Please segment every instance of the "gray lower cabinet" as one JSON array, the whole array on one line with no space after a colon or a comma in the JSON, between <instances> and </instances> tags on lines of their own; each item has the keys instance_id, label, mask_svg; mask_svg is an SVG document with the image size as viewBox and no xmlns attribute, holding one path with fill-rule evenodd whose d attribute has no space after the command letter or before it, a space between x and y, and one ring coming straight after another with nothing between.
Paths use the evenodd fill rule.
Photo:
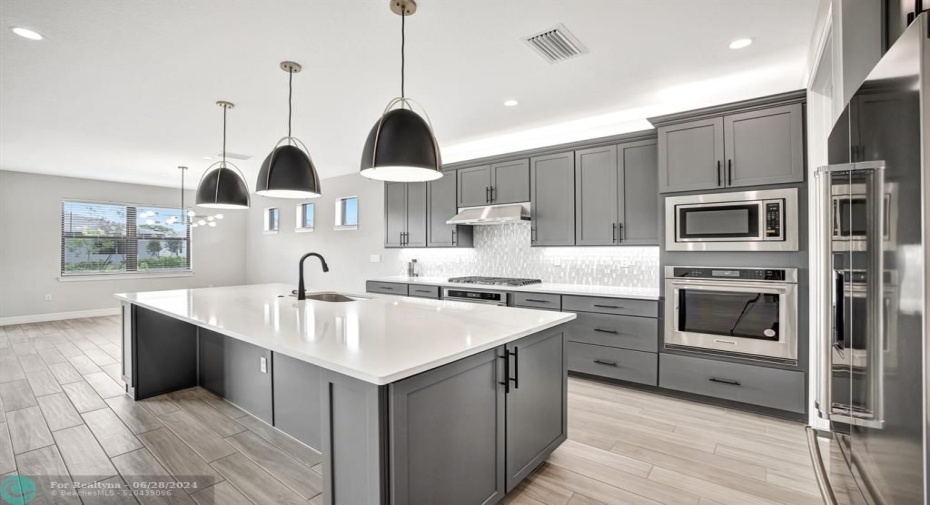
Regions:
<instances>
[{"instance_id":1,"label":"gray lower cabinet","mask_svg":"<svg viewBox=\"0 0 930 505\"><path fill-rule=\"evenodd\" d=\"M575 221L576 245L594 246L601 245L655 245L659 244L657 152L655 139L579 151L575 152Z\"/></svg>"},{"instance_id":2,"label":"gray lower cabinet","mask_svg":"<svg viewBox=\"0 0 930 505\"><path fill-rule=\"evenodd\" d=\"M387 182L385 186L385 234L384 245L389 248L404 247L427 247L427 188L425 182L409 183Z\"/></svg>"},{"instance_id":3,"label":"gray lower cabinet","mask_svg":"<svg viewBox=\"0 0 930 505\"><path fill-rule=\"evenodd\" d=\"M569 371L576 372L619 380L656 386L658 381L658 358L656 353L621 349L613 347L574 342L567 342L568 365Z\"/></svg>"},{"instance_id":4,"label":"gray lower cabinet","mask_svg":"<svg viewBox=\"0 0 930 505\"><path fill-rule=\"evenodd\" d=\"M401 283L370 281L366 281L366 292L403 296L408 296L408 285Z\"/></svg>"},{"instance_id":5,"label":"gray lower cabinet","mask_svg":"<svg viewBox=\"0 0 930 505\"><path fill-rule=\"evenodd\" d=\"M513 304L516 307L541 309L561 311L561 296L556 294L542 293L514 292L512 296Z\"/></svg>"},{"instance_id":6,"label":"gray lower cabinet","mask_svg":"<svg viewBox=\"0 0 930 505\"><path fill-rule=\"evenodd\" d=\"M531 190L530 195L531 207L531 244L535 246L569 246L575 244L575 195L574 152L569 152L533 158L530 160L531 174L530 178Z\"/></svg>"},{"instance_id":7,"label":"gray lower cabinet","mask_svg":"<svg viewBox=\"0 0 930 505\"><path fill-rule=\"evenodd\" d=\"M223 397L271 425L273 421L272 402L272 368L271 351L212 331L199 328L199 385Z\"/></svg>"},{"instance_id":8,"label":"gray lower cabinet","mask_svg":"<svg viewBox=\"0 0 930 505\"><path fill-rule=\"evenodd\" d=\"M471 226L450 225L445 222L457 214L456 196L457 178L455 171L445 172L442 178L427 183L427 247L473 247L473 234Z\"/></svg>"},{"instance_id":9,"label":"gray lower cabinet","mask_svg":"<svg viewBox=\"0 0 930 505\"><path fill-rule=\"evenodd\" d=\"M390 386L390 408L393 419L390 429L391 481L392 503L415 505L450 504L472 505L497 502L506 494L504 469L505 455L505 395L503 385L502 348L495 348L446 366L423 373Z\"/></svg>"},{"instance_id":10,"label":"gray lower cabinet","mask_svg":"<svg viewBox=\"0 0 930 505\"><path fill-rule=\"evenodd\" d=\"M659 192L664 193L712 189L724 186L722 174L724 152L723 129L723 118L717 117L666 126L659 126L658 134Z\"/></svg>"},{"instance_id":11,"label":"gray lower cabinet","mask_svg":"<svg viewBox=\"0 0 930 505\"><path fill-rule=\"evenodd\" d=\"M482 165L482 166L463 168L456 171L457 185L457 207L465 207L482 206L490 203L491 169L490 165Z\"/></svg>"},{"instance_id":12,"label":"gray lower cabinet","mask_svg":"<svg viewBox=\"0 0 930 505\"><path fill-rule=\"evenodd\" d=\"M803 144L802 105L800 103L724 116L724 129L726 168L726 187L736 187L797 182L803 181Z\"/></svg>"},{"instance_id":13,"label":"gray lower cabinet","mask_svg":"<svg viewBox=\"0 0 930 505\"><path fill-rule=\"evenodd\" d=\"M658 320L654 318L578 312L575 320L567 323L566 338L570 341L605 346L651 352L658 352Z\"/></svg>"},{"instance_id":14,"label":"gray lower cabinet","mask_svg":"<svg viewBox=\"0 0 930 505\"><path fill-rule=\"evenodd\" d=\"M665 388L798 413L804 413L806 388L803 372L778 369L669 354L661 354L659 386Z\"/></svg>"},{"instance_id":15,"label":"gray lower cabinet","mask_svg":"<svg viewBox=\"0 0 930 505\"><path fill-rule=\"evenodd\" d=\"M506 491L510 491L542 463L548 455L567 438L567 368L564 337L560 327L520 339L506 346L509 377L503 379L510 384L506 399Z\"/></svg>"},{"instance_id":16,"label":"gray lower cabinet","mask_svg":"<svg viewBox=\"0 0 930 505\"><path fill-rule=\"evenodd\" d=\"M525 159L513 161L493 164L490 168L491 183L490 198L490 204L518 203L530 201L530 178L529 161Z\"/></svg>"},{"instance_id":17,"label":"gray lower cabinet","mask_svg":"<svg viewBox=\"0 0 930 505\"><path fill-rule=\"evenodd\" d=\"M408 287L408 295L412 297L439 299L440 297L440 290L439 286L435 286L416 284L410 284Z\"/></svg>"},{"instance_id":18,"label":"gray lower cabinet","mask_svg":"<svg viewBox=\"0 0 930 505\"><path fill-rule=\"evenodd\" d=\"M318 450L322 450L320 401L321 369L314 365L277 353L273 353L272 377L274 386L273 391L274 426L305 444Z\"/></svg>"},{"instance_id":19,"label":"gray lower cabinet","mask_svg":"<svg viewBox=\"0 0 930 505\"><path fill-rule=\"evenodd\" d=\"M567 385L563 334L559 328L554 328L392 384L389 388L391 418L390 429L391 486L392 502L414 505L495 503L537 467L567 436Z\"/></svg>"}]
</instances>

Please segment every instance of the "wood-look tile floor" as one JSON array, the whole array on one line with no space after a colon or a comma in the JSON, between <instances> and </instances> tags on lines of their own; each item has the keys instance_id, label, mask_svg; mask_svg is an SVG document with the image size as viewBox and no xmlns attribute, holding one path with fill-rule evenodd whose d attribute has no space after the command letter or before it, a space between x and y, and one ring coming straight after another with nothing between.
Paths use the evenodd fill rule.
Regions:
<instances>
[{"instance_id":1,"label":"wood-look tile floor","mask_svg":"<svg viewBox=\"0 0 930 505\"><path fill-rule=\"evenodd\" d=\"M261 504L282 503L322 503L321 455L201 388L195 388L139 402L127 398L120 376L119 318L102 317L0 327L0 477L16 472L39 477L37 503L70 503L64 499L47 495L43 480L133 483L147 475L197 476L199 490L175 496L171 503ZM505 498L504 503L517 505L668 504L822 504L811 466L803 425L574 378L569 380L569 439L529 478ZM159 499L140 497L141 503L160 503Z\"/></svg>"}]
</instances>

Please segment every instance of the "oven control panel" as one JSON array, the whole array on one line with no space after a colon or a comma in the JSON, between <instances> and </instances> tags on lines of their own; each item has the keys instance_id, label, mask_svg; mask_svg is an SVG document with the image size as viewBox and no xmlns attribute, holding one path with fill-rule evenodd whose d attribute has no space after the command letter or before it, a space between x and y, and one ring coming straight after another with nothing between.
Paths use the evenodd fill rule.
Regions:
<instances>
[{"instance_id":1,"label":"oven control panel","mask_svg":"<svg viewBox=\"0 0 930 505\"><path fill-rule=\"evenodd\" d=\"M783 206L782 201L767 201L764 203L765 235L765 240L775 240L782 239L784 235L783 228L782 210Z\"/></svg>"},{"instance_id":2,"label":"oven control panel","mask_svg":"<svg viewBox=\"0 0 930 505\"><path fill-rule=\"evenodd\" d=\"M731 280L770 281L783 282L788 281L788 273L787 269L749 269L717 267L710 268L706 267L675 267L673 270L673 276L677 278L689 278L710 279Z\"/></svg>"}]
</instances>

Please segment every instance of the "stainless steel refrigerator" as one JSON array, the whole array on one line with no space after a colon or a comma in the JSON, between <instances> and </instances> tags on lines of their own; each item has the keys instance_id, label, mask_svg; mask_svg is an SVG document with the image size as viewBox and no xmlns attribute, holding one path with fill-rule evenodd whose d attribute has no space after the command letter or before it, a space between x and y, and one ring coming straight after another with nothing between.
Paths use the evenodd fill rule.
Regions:
<instances>
[{"instance_id":1,"label":"stainless steel refrigerator","mask_svg":"<svg viewBox=\"0 0 930 505\"><path fill-rule=\"evenodd\" d=\"M928 320L928 240L930 236L930 32L930 12L918 17L883 57L850 102L829 138L830 165L818 169L815 182L821 210L817 230L825 273L820 280L822 329L818 336L821 367L816 402L819 416L830 421L834 441L855 485L841 493L832 490L823 459L815 448L815 467L828 504L842 493L844 501L894 505L927 503L930 496L928 485Z\"/></svg>"}]
</instances>

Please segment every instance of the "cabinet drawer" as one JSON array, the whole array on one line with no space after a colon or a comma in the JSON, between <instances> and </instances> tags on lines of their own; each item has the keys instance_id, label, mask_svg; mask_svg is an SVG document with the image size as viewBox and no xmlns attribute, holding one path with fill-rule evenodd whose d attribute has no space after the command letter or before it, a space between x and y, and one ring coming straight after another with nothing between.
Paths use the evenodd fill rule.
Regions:
<instances>
[{"instance_id":1,"label":"cabinet drawer","mask_svg":"<svg viewBox=\"0 0 930 505\"><path fill-rule=\"evenodd\" d=\"M430 286L413 284L408 286L408 295L414 297L431 298L438 299L440 296L438 286Z\"/></svg>"},{"instance_id":2,"label":"cabinet drawer","mask_svg":"<svg viewBox=\"0 0 930 505\"><path fill-rule=\"evenodd\" d=\"M568 341L620 348L652 352L657 352L658 343L658 319L649 318L589 313L578 313L576 319L568 323L566 334Z\"/></svg>"},{"instance_id":3,"label":"cabinet drawer","mask_svg":"<svg viewBox=\"0 0 930 505\"><path fill-rule=\"evenodd\" d=\"M640 300L604 297L570 296L563 296L563 310L569 312L591 312L611 314L641 316L654 318L658 317L658 302L650 300Z\"/></svg>"},{"instance_id":4,"label":"cabinet drawer","mask_svg":"<svg viewBox=\"0 0 930 505\"><path fill-rule=\"evenodd\" d=\"M799 372L675 355L663 354L661 357L659 386L666 388L783 410L801 413L805 412L805 388L804 372Z\"/></svg>"},{"instance_id":5,"label":"cabinet drawer","mask_svg":"<svg viewBox=\"0 0 930 505\"><path fill-rule=\"evenodd\" d=\"M367 281L366 286L366 291L370 292L404 296L408 295L408 284L385 282Z\"/></svg>"},{"instance_id":6,"label":"cabinet drawer","mask_svg":"<svg viewBox=\"0 0 930 505\"><path fill-rule=\"evenodd\" d=\"M553 310L557 311L561 309L561 296L552 294L516 292L514 295L514 305L518 307L540 308Z\"/></svg>"},{"instance_id":7,"label":"cabinet drawer","mask_svg":"<svg viewBox=\"0 0 930 505\"><path fill-rule=\"evenodd\" d=\"M578 372L655 386L657 382L657 354L574 342L567 342L569 371Z\"/></svg>"}]
</instances>

